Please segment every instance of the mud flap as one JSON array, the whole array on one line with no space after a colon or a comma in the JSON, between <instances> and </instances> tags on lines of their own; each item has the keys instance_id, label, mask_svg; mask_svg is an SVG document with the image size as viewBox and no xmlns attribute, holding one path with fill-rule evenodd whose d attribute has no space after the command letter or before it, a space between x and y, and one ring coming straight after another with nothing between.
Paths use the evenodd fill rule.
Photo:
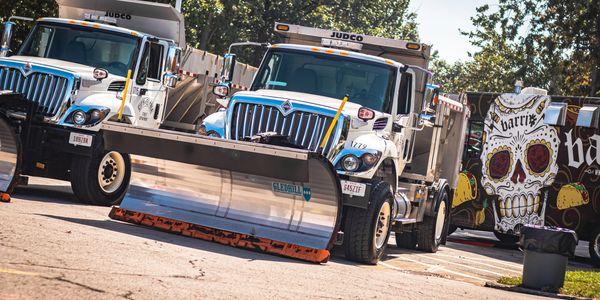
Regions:
<instances>
[{"instance_id":1,"label":"mud flap","mask_svg":"<svg viewBox=\"0 0 600 300\"><path fill-rule=\"evenodd\" d=\"M132 170L130 187L121 205L111 211L110 218L146 225L190 236L239 247L244 247L315 262L326 262L341 218L341 191L336 173L330 163L322 157L304 150L291 149L267 145L209 138L161 130L149 130L113 123L103 125L104 144L107 149L131 154L132 159Z\"/></svg>"}]
</instances>

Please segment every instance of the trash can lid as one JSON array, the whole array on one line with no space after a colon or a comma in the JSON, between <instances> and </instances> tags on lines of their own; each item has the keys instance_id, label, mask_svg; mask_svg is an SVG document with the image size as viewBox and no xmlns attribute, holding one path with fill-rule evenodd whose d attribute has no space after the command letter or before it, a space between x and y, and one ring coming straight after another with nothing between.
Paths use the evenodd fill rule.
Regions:
<instances>
[{"instance_id":1,"label":"trash can lid","mask_svg":"<svg viewBox=\"0 0 600 300\"><path fill-rule=\"evenodd\" d=\"M521 230L520 244L523 250L528 251L533 251L537 252L558 254L570 257L574 256L575 250L578 240L576 233L572 230L558 227L548 226L525 225Z\"/></svg>"}]
</instances>

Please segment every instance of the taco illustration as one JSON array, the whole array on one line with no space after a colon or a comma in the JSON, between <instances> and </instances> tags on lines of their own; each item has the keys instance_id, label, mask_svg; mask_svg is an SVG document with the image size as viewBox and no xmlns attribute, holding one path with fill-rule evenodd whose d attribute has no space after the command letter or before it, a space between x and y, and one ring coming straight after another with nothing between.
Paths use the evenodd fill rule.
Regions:
<instances>
[{"instance_id":1,"label":"taco illustration","mask_svg":"<svg viewBox=\"0 0 600 300\"><path fill-rule=\"evenodd\" d=\"M477 192L478 188L477 184L477 180L474 175L468 172L461 172L459 174L457 187L454 192L454 195L452 204L452 208L454 208L465 202L473 200L477 198Z\"/></svg>"},{"instance_id":2,"label":"taco illustration","mask_svg":"<svg viewBox=\"0 0 600 300\"><path fill-rule=\"evenodd\" d=\"M583 184L579 183L572 183L565 185L563 185L559 191L557 198L557 205L558 209L562 210L570 208L575 207L589 203L589 194L587 190Z\"/></svg>"}]
</instances>

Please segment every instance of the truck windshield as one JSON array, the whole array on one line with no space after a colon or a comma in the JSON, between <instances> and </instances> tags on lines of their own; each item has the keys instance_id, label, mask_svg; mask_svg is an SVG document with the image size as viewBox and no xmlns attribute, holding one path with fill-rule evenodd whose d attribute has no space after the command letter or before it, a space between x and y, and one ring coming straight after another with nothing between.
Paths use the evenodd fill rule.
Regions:
<instances>
[{"instance_id":1,"label":"truck windshield","mask_svg":"<svg viewBox=\"0 0 600 300\"><path fill-rule=\"evenodd\" d=\"M106 69L109 73L120 76L126 76L127 72L132 66L137 53L138 45L138 37L85 27L51 24L38 24L18 52L19 55L57 59L99 68Z\"/></svg>"},{"instance_id":2,"label":"truck windshield","mask_svg":"<svg viewBox=\"0 0 600 300\"><path fill-rule=\"evenodd\" d=\"M348 93L350 101L378 111L387 111L393 89L394 76L395 72L392 67L387 65L335 55L282 49L269 51L262 65L252 86L252 90L271 89L300 92L325 96L340 99Z\"/></svg>"}]
</instances>

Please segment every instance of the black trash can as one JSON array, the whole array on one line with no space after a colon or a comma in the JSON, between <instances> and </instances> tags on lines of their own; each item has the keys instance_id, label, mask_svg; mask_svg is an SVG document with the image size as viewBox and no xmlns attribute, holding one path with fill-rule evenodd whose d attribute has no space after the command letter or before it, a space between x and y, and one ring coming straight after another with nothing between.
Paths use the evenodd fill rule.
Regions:
<instances>
[{"instance_id":1,"label":"black trash can","mask_svg":"<svg viewBox=\"0 0 600 300\"><path fill-rule=\"evenodd\" d=\"M575 232L564 228L541 226L534 226L526 225L521 230L520 244L524 252L523 279L523 287L541 290L542 289L555 291L559 289L564 285L564 281L568 258L574 256L575 250L578 240Z\"/></svg>"}]
</instances>

